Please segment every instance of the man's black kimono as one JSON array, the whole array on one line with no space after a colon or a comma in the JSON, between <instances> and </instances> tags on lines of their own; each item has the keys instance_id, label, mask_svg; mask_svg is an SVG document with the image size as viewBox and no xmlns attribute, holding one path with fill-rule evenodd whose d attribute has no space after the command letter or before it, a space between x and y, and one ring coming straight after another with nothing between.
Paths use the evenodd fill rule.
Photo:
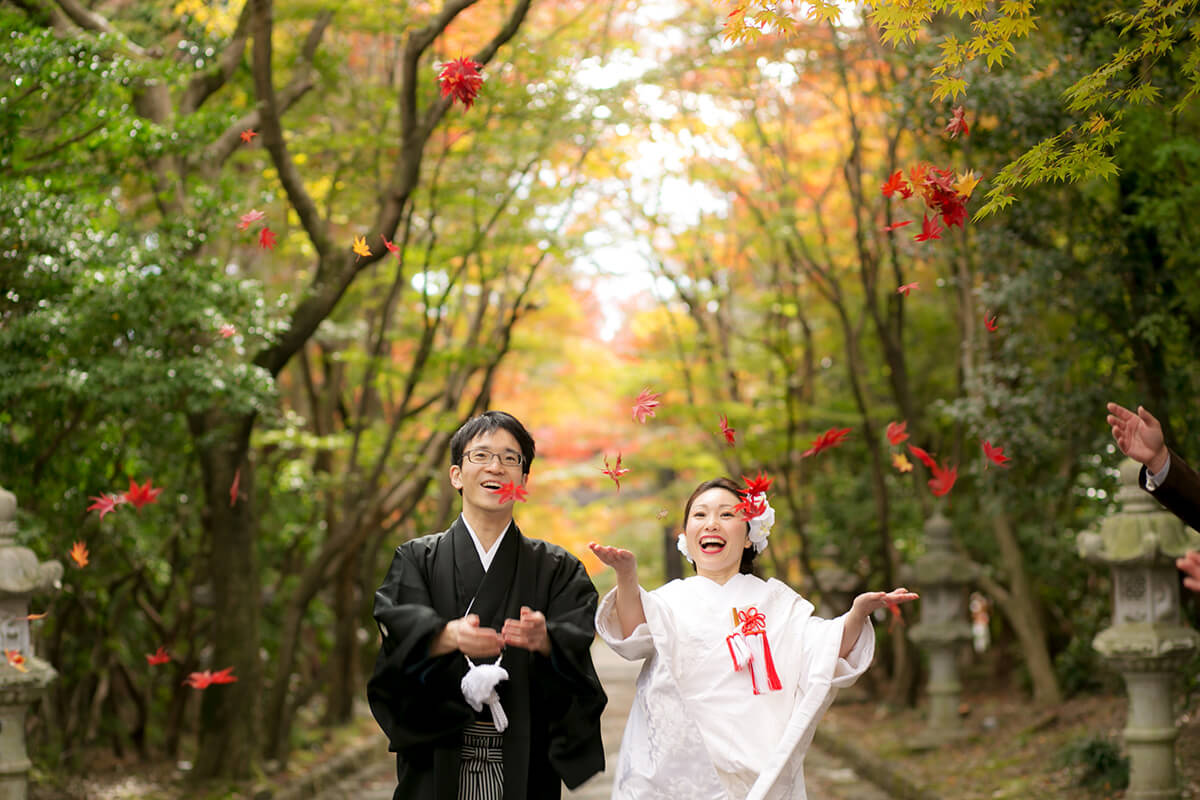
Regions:
<instances>
[{"instance_id":1,"label":"man's black kimono","mask_svg":"<svg viewBox=\"0 0 1200 800\"><path fill-rule=\"evenodd\" d=\"M386 578L375 594L374 616L384 634L381 650L367 688L370 707L397 755L397 800L455 800L458 788L460 732L476 716L461 694L460 682L468 667L461 651L430 658L430 644L448 621L464 616L470 603L482 626L500 630L506 618L518 619L521 605L544 613L551 649L549 658L517 647L505 648L502 665L510 675L497 689L510 724L504 735L504 796L509 800L560 798L562 782L572 789L605 768L599 718L607 700L590 659L597 594L580 561L559 546L522 536L514 521L504 536L486 574L461 516L448 531L409 541L398 547Z\"/></svg>"}]
</instances>

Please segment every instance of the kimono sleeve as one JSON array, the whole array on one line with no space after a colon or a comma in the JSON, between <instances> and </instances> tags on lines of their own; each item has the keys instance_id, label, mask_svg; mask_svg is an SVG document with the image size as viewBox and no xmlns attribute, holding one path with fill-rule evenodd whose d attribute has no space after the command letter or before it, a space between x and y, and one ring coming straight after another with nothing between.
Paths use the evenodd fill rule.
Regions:
<instances>
[{"instance_id":1,"label":"kimono sleeve","mask_svg":"<svg viewBox=\"0 0 1200 800\"><path fill-rule=\"evenodd\" d=\"M600 603L596 616L596 629L601 638L619 655L630 661L648 658L654 654L654 642L648 623L640 623L628 637L622 637L623 633L616 610L616 588L607 593ZM647 605L649 593L639 586L639 592L644 609Z\"/></svg>"},{"instance_id":2,"label":"kimono sleeve","mask_svg":"<svg viewBox=\"0 0 1200 800\"><path fill-rule=\"evenodd\" d=\"M1170 450L1170 466L1164 482L1150 493L1163 506L1195 530L1200 530L1200 475L1175 452ZM1147 469L1144 465L1139 472L1139 486L1146 488Z\"/></svg>"},{"instance_id":3,"label":"kimono sleeve","mask_svg":"<svg viewBox=\"0 0 1200 800\"><path fill-rule=\"evenodd\" d=\"M839 654L844 627L845 615L832 619L811 617L807 620L803 635L802 680L804 684L826 681L833 688L839 689L851 686L870 667L874 654L875 635L869 619L864 624L861 632L849 654L843 659Z\"/></svg>"},{"instance_id":4,"label":"kimono sleeve","mask_svg":"<svg viewBox=\"0 0 1200 800\"><path fill-rule=\"evenodd\" d=\"M465 669L465 662L457 652L431 658L429 654L431 642L447 622L433 608L429 594L427 572L412 549L402 546L397 550L384 582L375 593L374 616L382 635L382 644L367 690L368 701L373 714L389 740L391 750L398 752L412 746L429 743L457 731L472 715L458 687Z\"/></svg>"},{"instance_id":5,"label":"kimono sleeve","mask_svg":"<svg viewBox=\"0 0 1200 800\"><path fill-rule=\"evenodd\" d=\"M548 607L544 613L551 646L550 657L536 656L537 676L553 708L549 729L549 759L567 787L574 788L604 767L604 756L600 733L600 716L608 700L591 661L590 648L595 638L594 619L597 602L597 593L581 562L572 557L564 557L555 565Z\"/></svg>"}]
</instances>

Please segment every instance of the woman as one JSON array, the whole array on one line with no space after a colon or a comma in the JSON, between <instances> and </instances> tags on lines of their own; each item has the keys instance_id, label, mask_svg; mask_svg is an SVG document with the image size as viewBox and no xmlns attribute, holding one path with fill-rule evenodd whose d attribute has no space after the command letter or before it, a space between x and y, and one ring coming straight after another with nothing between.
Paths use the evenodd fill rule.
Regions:
<instances>
[{"instance_id":1,"label":"woman","mask_svg":"<svg viewBox=\"0 0 1200 800\"><path fill-rule=\"evenodd\" d=\"M754 557L765 548L775 514L765 499L770 480L759 476L743 491L728 477L706 481L696 488L686 504L680 547L695 566L698 575L647 592L638 585L635 555L626 550L590 543L590 549L617 573L617 587L603 598L597 612L597 631L617 653L630 660L645 659L623 741L614 782L613 798L728 800L806 797L802 766L815 726L840 688L851 685L871 664L875 637L867 617L878 609L917 598L905 589L859 594L849 612L833 621L812 617L813 606L780 581L759 579L750 573Z\"/></svg>"}]
</instances>

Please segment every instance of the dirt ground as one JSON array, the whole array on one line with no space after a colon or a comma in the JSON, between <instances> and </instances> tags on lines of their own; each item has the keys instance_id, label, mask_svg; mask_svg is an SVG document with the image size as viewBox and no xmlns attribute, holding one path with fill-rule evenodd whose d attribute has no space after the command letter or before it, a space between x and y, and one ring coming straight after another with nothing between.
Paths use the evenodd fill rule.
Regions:
<instances>
[{"instance_id":1,"label":"dirt ground","mask_svg":"<svg viewBox=\"0 0 1200 800\"><path fill-rule=\"evenodd\" d=\"M1105 738L1122 748L1121 733L1126 721L1127 698L1122 694L1077 697L1051 709L1037 709L1016 692L966 692L960 712L966 738L935 750L915 751L909 747L926 727L925 708L890 711L869 702L834 704L823 723L833 733L874 754L916 785L945 800L991 800L1041 798L1068 800L1092 800L1124 797L1124 792L1105 785L1082 786L1083 766L1066 764L1065 753L1086 739ZM1200 701L1193 701L1188 713L1180 714L1180 734L1175 747L1183 799L1200 800Z\"/></svg>"}]
</instances>

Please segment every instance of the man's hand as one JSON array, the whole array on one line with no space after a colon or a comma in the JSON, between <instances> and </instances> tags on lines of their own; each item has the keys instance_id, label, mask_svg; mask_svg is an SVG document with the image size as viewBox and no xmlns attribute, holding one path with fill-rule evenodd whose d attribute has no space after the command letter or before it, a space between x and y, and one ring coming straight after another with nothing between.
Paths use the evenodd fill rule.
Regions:
<instances>
[{"instance_id":1,"label":"man's hand","mask_svg":"<svg viewBox=\"0 0 1200 800\"><path fill-rule=\"evenodd\" d=\"M1177 559L1176 563L1178 568L1185 573L1183 580L1183 585L1194 592L1200 593L1200 551L1193 550L1187 552L1184 556Z\"/></svg>"},{"instance_id":2,"label":"man's hand","mask_svg":"<svg viewBox=\"0 0 1200 800\"><path fill-rule=\"evenodd\" d=\"M503 648L504 641L500 634L493 629L480 626L478 615L470 614L460 619L452 620L446 624L442 631L434 640L430 654L436 656L456 651L460 651L471 658L488 658L498 656Z\"/></svg>"},{"instance_id":3,"label":"man's hand","mask_svg":"<svg viewBox=\"0 0 1200 800\"><path fill-rule=\"evenodd\" d=\"M1136 414L1120 405L1111 402L1106 405L1109 412L1106 420L1111 427L1114 438L1123 454L1145 465L1150 475L1159 472L1167 462L1168 454L1160 423L1150 412L1139 406Z\"/></svg>"},{"instance_id":4,"label":"man's hand","mask_svg":"<svg viewBox=\"0 0 1200 800\"><path fill-rule=\"evenodd\" d=\"M503 642L507 645L518 647L550 656L550 644L544 615L538 611L534 611L526 606L521 606L519 620L509 619L505 621L502 632Z\"/></svg>"}]
</instances>

